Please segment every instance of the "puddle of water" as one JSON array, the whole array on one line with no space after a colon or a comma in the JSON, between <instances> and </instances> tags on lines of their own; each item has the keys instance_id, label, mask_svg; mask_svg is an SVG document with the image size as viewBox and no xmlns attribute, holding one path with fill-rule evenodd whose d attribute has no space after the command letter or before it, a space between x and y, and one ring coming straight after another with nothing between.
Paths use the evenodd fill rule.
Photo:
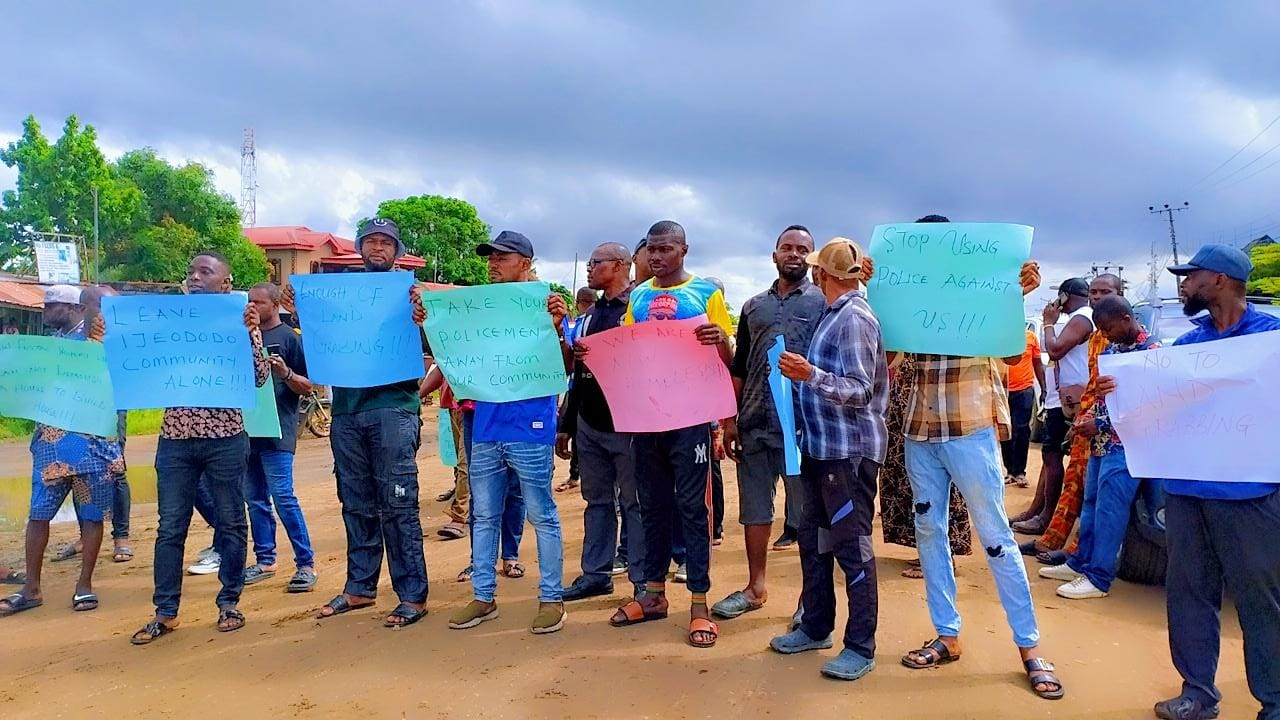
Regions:
<instances>
[{"instance_id":1,"label":"puddle of water","mask_svg":"<svg viewBox=\"0 0 1280 720\"><path fill-rule=\"evenodd\" d=\"M19 477L0 478L0 530L19 530L25 526L30 507L31 481L30 476ZM131 494L131 502L135 504L156 502L156 472L153 466L142 467L130 466L127 473ZM54 519L54 523L76 521L70 497L70 495Z\"/></svg>"}]
</instances>

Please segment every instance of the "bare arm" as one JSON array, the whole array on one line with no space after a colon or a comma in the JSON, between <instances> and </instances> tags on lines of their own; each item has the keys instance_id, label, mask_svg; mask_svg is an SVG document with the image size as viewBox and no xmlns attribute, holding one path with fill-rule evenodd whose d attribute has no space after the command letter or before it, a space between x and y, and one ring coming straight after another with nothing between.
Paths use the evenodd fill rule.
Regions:
<instances>
[{"instance_id":1,"label":"bare arm","mask_svg":"<svg viewBox=\"0 0 1280 720\"><path fill-rule=\"evenodd\" d=\"M1059 335L1053 325L1046 324L1043 335L1044 348L1051 360L1056 361L1064 357L1073 349L1086 341L1093 328L1092 323L1087 319L1081 316L1076 316L1070 320Z\"/></svg>"}]
</instances>

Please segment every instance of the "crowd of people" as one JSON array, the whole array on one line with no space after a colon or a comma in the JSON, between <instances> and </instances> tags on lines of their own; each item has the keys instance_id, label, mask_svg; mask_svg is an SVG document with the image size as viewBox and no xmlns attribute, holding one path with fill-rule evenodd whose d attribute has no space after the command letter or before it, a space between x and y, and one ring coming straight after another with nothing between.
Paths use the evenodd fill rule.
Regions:
<instances>
[{"instance_id":1,"label":"crowd of people","mask_svg":"<svg viewBox=\"0 0 1280 720\"><path fill-rule=\"evenodd\" d=\"M471 584L473 599L448 617L449 629L468 630L499 616L497 573L520 577L519 544L527 520L537 539L538 609L528 626L533 634L555 633L567 623L566 602L614 593L614 578L626 574L632 591L607 621L620 628L669 616L669 576L689 588L688 644L713 648L724 623L768 603L767 563L779 480L785 493L786 529L773 547L798 544L803 582L790 627L769 642L774 652L789 654L834 647L837 564L849 609L839 652L820 667L826 676L855 681L875 668L879 589L872 532L878 494L884 542L917 548L918 558L903 574L922 579L933 637L899 659L907 669L934 669L964 656L953 556L969 554L976 531L1030 687L1042 699L1063 698L1066 687L1044 654L1024 554L1044 563L1038 575L1061 583L1056 593L1071 600L1106 597L1115 579L1116 563L1137 486L1105 402L1117 383L1098 372L1098 356L1154 348L1115 275L1065 280L1020 354L999 358L887 352L878 319L865 295L875 264L854 241L836 237L818 248L807 227L792 224L778 236L772 254L778 279L744 304L735 329L721 285L685 269L688 241L680 224L661 220L634 249L611 241L593 249L575 314L558 293L546 298L569 385L566 395L484 402L455 395L423 335L424 378L375 387L333 388L331 445L347 543L346 584L319 612L322 620L375 605L384 554L398 605L383 618L387 627L404 628L424 618L429 587L419 507L418 465L422 406L438 393L458 449L447 524L437 532L444 539L469 539L471 563L457 578ZM277 573L276 516L285 527L297 566L286 590L306 593L319 582L305 519L292 489L299 397L310 392L303 340L280 316L286 310L306 337L290 287L254 286L243 316L259 385L274 382L282 437L248 439L239 409L166 408L157 453L159 522L155 550L155 614L131 639L145 645L178 628L183 552L194 508L215 528L215 540L191 571L219 572L218 631L242 628L241 591ZM1158 718L1216 718L1220 696L1214 684L1223 587L1230 587L1240 614L1249 684L1266 720L1280 719L1280 559L1255 540L1280 530L1280 485L1168 481L1168 606L1171 659L1185 682L1179 695L1154 707ZM713 348L730 373L738 407L736 417L662 432L620 433L581 339L626 324L697 318L696 342ZM117 441L39 425L32 440L33 490L23 588L0 602L0 615L13 615L42 605L41 567L53 515L69 493L76 499L84 558L72 605L80 612L98 607L91 578L107 518L126 522L115 560L129 560L123 424ZM1178 345L1280 329L1280 321L1251 308L1243 294L1251 263L1235 248L1207 245L1188 264L1175 266L1187 315L1208 311ZM711 550L722 535L715 490L722 457L735 463L748 574L740 588L709 605ZM45 323L56 336L101 341L105 330L93 291L57 285L46 296ZM521 233L505 231L475 251L486 260L491 284L534 280L532 242ZM355 241L367 272L390 272L406 250L394 221L376 218L362 226ZM586 501L580 572L566 585L564 540L554 492L575 487ZM1030 507L1011 518L1005 513L1005 486L1027 486L1027 459L1036 402L1045 407L1040 473ZM226 293L233 286L226 258L205 252L192 259L186 282L188 292ZM770 386L771 368L793 383L797 438L787 438ZM1018 276L1024 296L1040 286L1039 267L1029 260ZM573 462L569 483L552 488L555 457ZM419 325L428 315L416 287L404 298ZM786 447L798 442L799 473L787 467ZM767 354L779 335L785 347L775 369ZM1020 546L1014 533L1036 536ZM949 222L934 214L918 222Z\"/></svg>"}]
</instances>

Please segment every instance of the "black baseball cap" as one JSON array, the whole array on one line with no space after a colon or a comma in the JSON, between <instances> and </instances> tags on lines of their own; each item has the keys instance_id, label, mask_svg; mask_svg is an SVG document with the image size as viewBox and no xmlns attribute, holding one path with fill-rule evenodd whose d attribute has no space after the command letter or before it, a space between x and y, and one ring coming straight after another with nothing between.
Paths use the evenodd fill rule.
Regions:
<instances>
[{"instance_id":1,"label":"black baseball cap","mask_svg":"<svg viewBox=\"0 0 1280 720\"><path fill-rule=\"evenodd\" d=\"M374 218L366 221L359 227L355 241L357 252L360 252L364 239L375 234L382 234L392 238L396 242L397 248L396 259L405 254L407 250L400 236L398 225L392 220L384 218Z\"/></svg>"},{"instance_id":2,"label":"black baseball cap","mask_svg":"<svg viewBox=\"0 0 1280 720\"><path fill-rule=\"evenodd\" d=\"M1057 290L1061 293L1081 297L1089 297L1089 283L1082 278L1076 277L1062 282Z\"/></svg>"},{"instance_id":3,"label":"black baseball cap","mask_svg":"<svg viewBox=\"0 0 1280 720\"><path fill-rule=\"evenodd\" d=\"M495 252L514 252L531 259L535 256L531 241L525 236L519 232L504 230L491 242L479 245L476 249L476 254L485 258Z\"/></svg>"},{"instance_id":4,"label":"black baseball cap","mask_svg":"<svg viewBox=\"0 0 1280 720\"><path fill-rule=\"evenodd\" d=\"M643 249L647 247L647 237L643 237L635 247L633 255L637 254Z\"/></svg>"}]
</instances>

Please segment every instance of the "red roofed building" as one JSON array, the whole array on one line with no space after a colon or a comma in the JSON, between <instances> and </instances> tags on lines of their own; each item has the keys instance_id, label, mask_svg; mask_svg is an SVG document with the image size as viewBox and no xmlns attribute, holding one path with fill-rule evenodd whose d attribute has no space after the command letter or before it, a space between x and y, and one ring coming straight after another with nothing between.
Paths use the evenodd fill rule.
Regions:
<instances>
[{"instance_id":1,"label":"red roofed building","mask_svg":"<svg viewBox=\"0 0 1280 720\"><path fill-rule=\"evenodd\" d=\"M304 226L282 226L244 228L245 237L264 250L271 268L271 281L280 284L287 275L329 272L343 272L349 268L362 266L362 260L357 252L353 241L327 232L314 231ZM411 254L406 254L397 261L396 265L401 268L411 270L425 267L425 260Z\"/></svg>"}]
</instances>

